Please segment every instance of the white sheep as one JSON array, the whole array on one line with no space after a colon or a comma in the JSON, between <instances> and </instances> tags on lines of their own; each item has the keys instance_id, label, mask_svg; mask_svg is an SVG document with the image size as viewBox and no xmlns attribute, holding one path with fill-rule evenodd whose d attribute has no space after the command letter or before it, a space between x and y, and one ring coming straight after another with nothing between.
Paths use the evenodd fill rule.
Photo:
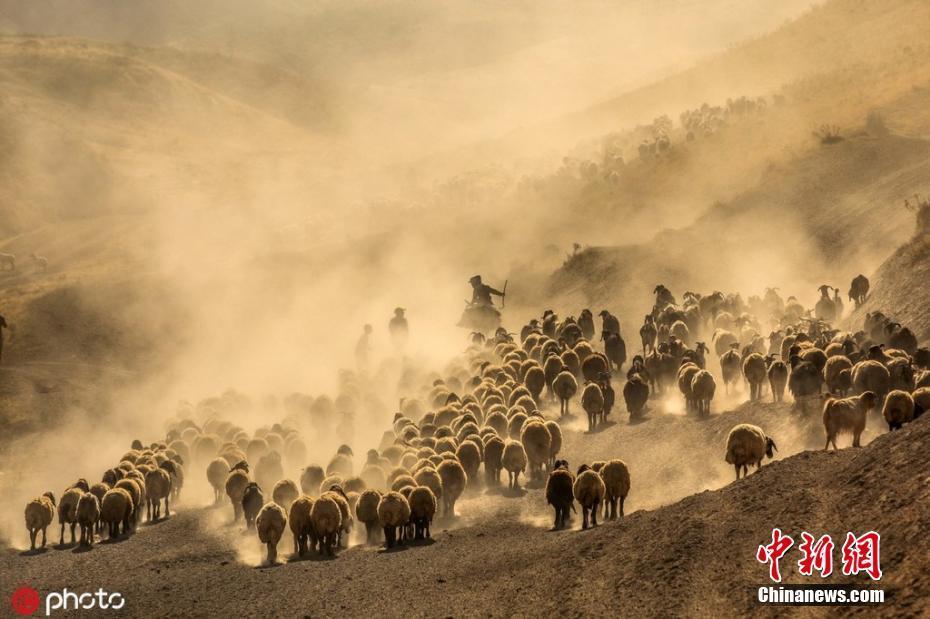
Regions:
<instances>
[{"instance_id":1,"label":"white sheep","mask_svg":"<svg viewBox=\"0 0 930 619\"><path fill-rule=\"evenodd\" d=\"M715 394L716 384L712 374L705 370L701 370L694 374L691 385L691 391L698 414L702 416L708 416L710 413L710 403Z\"/></svg>"},{"instance_id":2,"label":"white sheep","mask_svg":"<svg viewBox=\"0 0 930 619\"><path fill-rule=\"evenodd\" d=\"M564 416L569 414L569 403L572 397L577 393L578 385L574 373L570 370L566 369L559 372L554 379L552 385L552 390L559 399L560 403L560 416Z\"/></svg>"},{"instance_id":3,"label":"white sheep","mask_svg":"<svg viewBox=\"0 0 930 619\"><path fill-rule=\"evenodd\" d=\"M124 534L129 531L133 517L134 509L133 497L125 488L115 487L108 491L104 496L101 506L100 520L108 526L108 538L114 539L120 536L120 524Z\"/></svg>"},{"instance_id":4,"label":"white sheep","mask_svg":"<svg viewBox=\"0 0 930 619\"><path fill-rule=\"evenodd\" d=\"M520 439L526 453L530 478L534 480L542 480L543 466L547 465L550 459L552 438L548 428L542 420L530 419L523 427Z\"/></svg>"},{"instance_id":5,"label":"white sheep","mask_svg":"<svg viewBox=\"0 0 930 619\"><path fill-rule=\"evenodd\" d=\"M313 502L311 513L311 521L319 543L319 554L325 553L332 556L337 543L338 536L342 525L342 521L340 506L331 496L322 496Z\"/></svg>"},{"instance_id":6,"label":"white sheep","mask_svg":"<svg viewBox=\"0 0 930 619\"><path fill-rule=\"evenodd\" d=\"M507 470L509 478L508 487L512 490L519 490L519 475L526 469L528 461L526 452L523 445L519 441L513 440L508 440L505 444L501 461L503 468Z\"/></svg>"},{"instance_id":7,"label":"white sheep","mask_svg":"<svg viewBox=\"0 0 930 619\"><path fill-rule=\"evenodd\" d=\"M0 253L0 269L5 270L15 270L15 264L16 256L13 254L4 253Z\"/></svg>"},{"instance_id":8,"label":"white sheep","mask_svg":"<svg viewBox=\"0 0 930 619\"><path fill-rule=\"evenodd\" d=\"M378 524L379 522L377 510L381 499L381 493L376 490L366 490L361 494L355 507L356 518L366 526L366 541L370 544L375 543L379 531Z\"/></svg>"},{"instance_id":9,"label":"white sheep","mask_svg":"<svg viewBox=\"0 0 930 619\"><path fill-rule=\"evenodd\" d=\"M219 457L210 462L207 467L206 473L208 481L213 489L214 493L214 504L219 504L222 499L226 479L230 471L230 467L226 459Z\"/></svg>"},{"instance_id":10,"label":"white sheep","mask_svg":"<svg viewBox=\"0 0 930 619\"><path fill-rule=\"evenodd\" d=\"M277 556L277 546L287 526L287 515L284 509L279 505L273 501L265 504L260 511L256 519L256 526L258 533L259 540L267 546L267 562L272 565L276 562Z\"/></svg>"},{"instance_id":11,"label":"white sheep","mask_svg":"<svg viewBox=\"0 0 930 619\"><path fill-rule=\"evenodd\" d=\"M314 499L303 494L291 503L288 515L288 524L293 536L294 544L294 553L298 556L303 556L308 550L308 546L312 548L316 545L315 535L312 524L311 515Z\"/></svg>"},{"instance_id":12,"label":"white sheep","mask_svg":"<svg viewBox=\"0 0 930 619\"><path fill-rule=\"evenodd\" d=\"M595 382L588 382L582 392L581 401L582 407L586 412L588 420L588 431L593 433L599 422L599 418L602 422L604 418L604 396L600 386Z\"/></svg>"},{"instance_id":13,"label":"white sheep","mask_svg":"<svg viewBox=\"0 0 930 619\"><path fill-rule=\"evenodd\" d=\"M430 488L425 486L418 486L411 491L408 501L411 513L410 517L415 529L415 539L428 539L431 537L430 532L430 526L437 510L437 502L436 497Z\"/></svg>"},{"instance_id":14,"label":"white sheep","mask_svg":"<svg viewBox=\"0 0 930 619\"><path fill-rule=\"evenodd\" d=\"M442 482L442 491L443 515L448 518L454 517L455 513L455 503L464 491L467 483L467 476L465 470L457 460L452 459L442 461L436 468Z\"/></svg>"},{"instance_id":15,"label":"white sheep","mask_svg":"<svg viewBox=\"0 0 930 619\"><path fill-rule=\"evenodd\" d=\"M81 488L73 487L65 491L58 505L58 517L61 529L59 545L64 545L64 532L66 523L70 526L71 539L71 543L74 544L76 540L75 535L75 529L77 522L76 515L78 503L84 492Z\"/></svg>"},{"instance_id":16,"label":"white sheep","mask_svg":"<svg viewBox=\"0 0 930 619\"><path fill-rule=\"evenodd\" d=\"M743 477L747 476L749 465L755 465L757 469L761 468L761 464L764 457L773 458L777 448L773 439L767 436L761 428L755 425L746 423L734 426L728 434L726 446L725 461L729 464L734 465L736 473L736 479L740 480L741 472Z\"/></svg>"},{"instance_id":17,"label":"white sheep","mask_svg":"<svg viewBox=\"0 0 930 619\"><path fill-rule=\"evenodd\" d=\"M300 496L300 492L295 482L289 479L282 479L275 484L272 491L272 500L285 509L289 509L291 503Z\"/></svg>"},{"instance_id":18,"label":"white sheep","mask_svg":"<svg viewBox=\"0 0 930 619\"><path fill-rule=\"evenodd\" d=\"M234 517L233 522L237 522L242 514L242 500L246 489L251 481L249 475L248 466L244 461L234 466L225 479L225 491L232 503L234 511Z\"/></svg>"},{"instance_id":19,"label":"white sheep","mask_svg":"<svg viewBox=\"0 0 930 619\"><path fill-rule=\"evenodd\" d=\"M397 528L405 526L410 519L411 513L410 506L406 498L398 492L391 491L387 493L381 498L377 510L379 518L379 522L384 531L387 548L392 548L397 541Z\"/></svg>"},{"instance_id":20,"label":"white sheep","mask_svg":"<svg viewBox=\"0 0 930 619\"><path fill-rule=\"evenodd\" d=\"M86 492L81 497L78 503L76 517L81 530L80 541L80 545L86 547L93 546L94 540L95 528L100 517L100 504L96 496L90 492Z\"/></svg>"},{"instance_id":21,"label":"white sheep","mask_svg":"<svg viewBox=\"0 0 930 619\"><path fill-rule=\"evenodd\" d=\"M55 514L56 502L53 492L46 492L41 496L30 501L26 506L24 511L25 523L30 535L31 550L35 550L36 537L40 529L42 532L42 547L46 547L46 535L47 527L52 523Z\"/></svg>"}]
</instances>

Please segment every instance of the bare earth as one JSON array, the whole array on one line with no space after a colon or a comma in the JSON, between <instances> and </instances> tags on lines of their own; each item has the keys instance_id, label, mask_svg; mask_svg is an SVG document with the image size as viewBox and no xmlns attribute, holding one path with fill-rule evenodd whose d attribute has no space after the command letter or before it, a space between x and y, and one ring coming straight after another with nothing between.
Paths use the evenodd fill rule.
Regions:
<instances>
[{"instance_id":1,"label":"bare earth","mask_svg":"<svg viewBox=\"0 0 930 619\"><path fill-rule=\"evenodd\" d=\"M167 522L141 526L136 534L116 543L103 542L83 553L69 546L35 554L7 548L0 555L5 590L25 583L40 590L119 591L126 595L129 616L329 616L337 614L348 616L585 616L604 613L628 616L733 616L740 614L819 616L862 613L886 616L926 616L930 611L930 579L925 568L930 549L930 467L924 450L930 439L930 418L922 418L901 431L876 437L867 447L831 453L806 451L763 466L762 471L717 490L702 492L657 509L639 509L661 499L663 485L687 494L687 469L723 460L718 430L743 420L767 420L777 428L789 421L787 410L764 404L752 411L746 406L704 422L664 414L635 427L621 423L595 435L568 432L565 449L570 461L578 452L619 451L632 463L633 485L625 519L587 530L549 532L550 516L540 489L531 487L523 497L478 493L459 503L457 521L434 523L433 542L390 551L355 545L334 559L289 560L293 541L286 535L279 547L282 565L258 568L263 553L255 537L229 525L229 509L181 507ZM766 568L754 559L756 547L768 541L775 525L798 539L801 530L842 540L847 531L877 530L882 534L881 562L885 577L875 584L865 576L833 576L826 582L881 586L886 592L886 605L867 607L763 607L756 602L756 586L768 584ZM649 455L645 435L674 435L673 443L692 435L692 448ZM811 584L818 581L798 575L796 547L781 562L785 583ZM679 479L659 480L673 469ZM57 542L57 525L52 525L49 539Z\"/></svg>"}]
</instances>

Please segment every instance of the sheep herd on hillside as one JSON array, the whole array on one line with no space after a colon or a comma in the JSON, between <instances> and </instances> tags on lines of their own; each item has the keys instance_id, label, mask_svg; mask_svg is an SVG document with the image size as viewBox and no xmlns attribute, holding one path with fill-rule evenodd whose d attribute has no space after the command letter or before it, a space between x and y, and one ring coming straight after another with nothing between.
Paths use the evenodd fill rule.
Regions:
<instances>
[{"instance_id":1,"label":"sheep herd on hillside","mask_svg":"<svg viewBox=\"0 0 930 619\"><path fill-rule=\"evenodd\" d=\"M0 252L0 271L8 271L15 272L17 267L16 255L14 254ZM30 253L29 257L32 261L35 271L44 272L48 270L48 260L46 257L37 255L34 253Z\"/></svg>"},{"instance_id":2,"label":"sheep herd on hillside","mask_svg":"<svg viewBox=\"0 0 930 619\"><path fill-rule=\"evenodd\" d=\"M844 312L837 289L825 285L814 308L804 308L793 296L783 300L774 288L744 301L738 294L685 292L680 304L670 289L657 285L654 302L639 331L638 351L630 358L618 318L605 309L596 316L588 309L561 319L551 309L528 321L516 335L501 328L491 335L471 333L466 351L453 358L441 372L429 372L404 359L386 359L374 373L341 371L336 398L298 394L255 402L234 391L182 407L163 439L145 446L138 440L92 484L82 478L67 488L58 502L51 491L29 502L24 512L32 548L58 515L61 545L68 526L72 544L79 524L81 544L90 545L105 527L110 539L132 533L143 517L155 523L169 516L170 503L178 500L188 469L206 477L214 504L258 537L273 564L284 532L292 532L294 556L335 555L354 539L371 545L415 544L430 537L435 518L454 519L459 498L485 490L519 498L525 494L520 485L543 490L557 530L566 527L572 512L580 512L582 528L622 516L631 485L629 466L620 458L582 464L574 469L560 457L565 420L577 409L584 412L589 432L597 431L615 412L614 380L622 380L621 394L631 422L647 422L652 403L680 392L688 416L708 417L720 383L730 392L744 384L749 401L782 401L787 388L800 415L820 410L828 448L842 431L852 434L857 447L870 410L878 410L892 431L911 421L930 406L930 356L907 327L878 312L866 313L862 329L851 334L831 326ZM777 450L776 441L756 425L739 424L728 435L724 458L735 468L737 480ZM351 444L359 420L367 427L387 427L376 447L358 459ZM394 411L378 398L384 385L394 385L402 398ZM280 420L249 432L233 420L257 417ZM307 446L342 443L327 461ZM867 294L855 280L848 297L858 306Z\"/></svg>"}]
</instances>

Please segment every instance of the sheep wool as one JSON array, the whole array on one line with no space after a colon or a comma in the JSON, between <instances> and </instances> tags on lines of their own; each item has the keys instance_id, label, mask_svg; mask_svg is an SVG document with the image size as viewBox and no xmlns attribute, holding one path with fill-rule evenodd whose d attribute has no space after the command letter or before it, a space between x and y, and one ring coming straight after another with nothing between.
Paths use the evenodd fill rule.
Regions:
<instances>
[{"instance_id":1,"label":"sheep wool","mask_svg":"<svg viewBox=\"0 0 930 619\"><path fill-rule=\"evenodd\" d=\"M41 496L30 501L26 506L24 513L26 527L30 535L30 549L35 550L36 539L38 531L42 530L42 547L46 547L46 532L47 528L53 521L55 514L55 498L53 492L47 492Z\"/></svg>"},{"instance_id":2,"label":"sheep wool","mask_svg":"<svg viewBox=\"0 0 930 619\"><path fill-rule=\"evenodd\" d=\"M777 447L772 439L766 436L765 432L758 426L751 424L738 424L731 429L727 437L725 461L735 467L737 480L747 475L749 465L755 465L757 469L761 468L761 464L764 457L772 458Z\"/></svg>"},{"instance_id":3,"label":"sheep wool","mask_svg":"<svg viewBox=\"0 0 930 619\"><path fill-rule=\"evenodd\" d=\"M282 507L274 502L268 502L261 508L256 519L256 526L260 542L266 544L267 550L267 560L268 564L275 564L277 557L277 546L287 525L287 515Z\"/></svg>"}]
</instances>

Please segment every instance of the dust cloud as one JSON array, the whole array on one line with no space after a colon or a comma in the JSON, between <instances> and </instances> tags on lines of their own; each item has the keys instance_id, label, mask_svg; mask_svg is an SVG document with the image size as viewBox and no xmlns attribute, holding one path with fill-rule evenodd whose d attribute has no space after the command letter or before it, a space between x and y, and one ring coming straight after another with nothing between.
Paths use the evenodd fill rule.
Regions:
<instances>
[{"instance_id":1,"label":"dust cloud","mask_svg":"<svg viewBox=\"0 0 930 619\"><path fill-rule=\"evenodd\" d=\"M656 92L648 106L617 98L690 68L809 10L810 1L758 2L450 2L200 2L180 3L38 2L0 4L4 70L12 87L3 96L3 109L27 109L18 122L3 113L0 137L24 148L4 167L18 178L0 197L20 192L29 206L2 221L18 254L39 243L61 277L22 283L39 302L58 284L73 290L79 332L92 304L95 329L112 337L112 349L92 357L78 340L73 351L87 363L129 369L131 378L100 376L107 401L94 409L64 405L59 419L10 442L4 453L2 537L23 543L20 505L47 488L59 492L77 471L91 479L120 460L132 439L159 440L180 409L231 390L246 395L252 404L228 416L248 432L284 420L283 400L291 393L336 396L341 368L356 368L355 345L366 323L374 329L365 391L374 403L345 435L304 436L320 465L343 442L352 443L358 468L367 449L377 447L404 393L395 388L403 365L429 377L465 348L467 332L455 326L474 273L497 287L509 283L505 323L513 330L547 306L568 314L593 301L615 306L629 334L649 307L653 285L757 294L774 284L807 303L821 276L833 275L819 249L802 244L803 224L772 228L723 216L714 203L734 199L796 155L787 149L820 118L814 105L780 109L772 102L777 90L749 58L727 83L712 78L693 94ZM750 130L749 116L696 155L678 154L652 166L637 161L640 143L658 138L659 119L669 114L676 145L686 140L679 113L741 96L769 101L762 128ZM564 289L550 273L571 271L574 242L583 250L620 246L625 291ZM397 306L406 308L412 335L402 351L391 345L386 326ZM55 332L24 305L10 313L22 326L48 327L43 352L55 353ZM196 496L209 496L199 461L187 473ZM604 161L613 143L625 161L615 180ZM750 260L733 260L748 245L759 247ZM73 142L73 158L52 156ZM602 166L590 181L586 161Z\"/></svg>"}]
</instances>

